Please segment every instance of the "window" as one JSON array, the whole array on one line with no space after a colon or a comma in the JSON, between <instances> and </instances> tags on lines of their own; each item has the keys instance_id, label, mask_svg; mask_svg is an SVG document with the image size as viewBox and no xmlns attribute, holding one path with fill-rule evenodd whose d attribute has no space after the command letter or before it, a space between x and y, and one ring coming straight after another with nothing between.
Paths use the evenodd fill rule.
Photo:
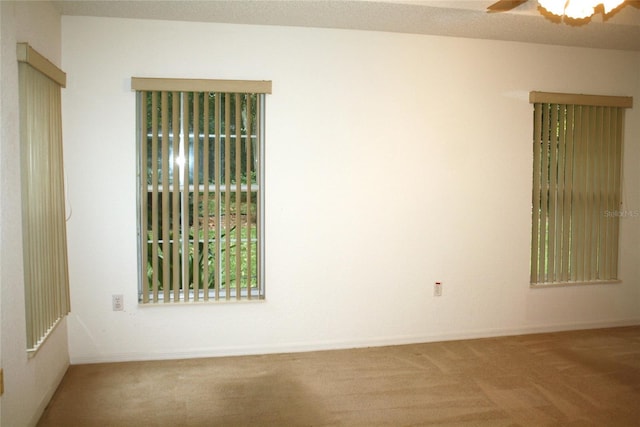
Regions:
<instances>
[{"instance_id":1,"label":"window","mask_svg":"<svg viewBox=\"0 0 640 427\"><path fill-rule=\"evenodd\" d=\"M62 135L61 90L66 84L66 74L25 43L19 43L17 47L19 70L20 127L23 247L27 346L27 351L32 354L36 352L49 334L70 310L66 230Z\"/></svg>"},{"instance_id":2,"label":"window","mask_svg":"<svg viewBox=\"0 0 640 427\"><path fill-rule=\"evenodd\" d=\"M534 104L532 228L531 263L531 284L555 284L617 281L618 247L618 222L621 203L621 170L624 117L624 108L632 107L632 99L627 97L612 97L531 92L529 101Z\"/></svg>"},{"instance_id":3,"label":"window","mask_svg":"<svg viewBox=\"0 0 640 427\"><path fill-rule=\"evenodd\" d=\"M208 80L188 80L132 78L132 88L136 90L138 115L140 301L144 303L191 302L264 298L263 257L264 108L265 94L271 92L271 82Z\"/></svg>"}]
</instances>

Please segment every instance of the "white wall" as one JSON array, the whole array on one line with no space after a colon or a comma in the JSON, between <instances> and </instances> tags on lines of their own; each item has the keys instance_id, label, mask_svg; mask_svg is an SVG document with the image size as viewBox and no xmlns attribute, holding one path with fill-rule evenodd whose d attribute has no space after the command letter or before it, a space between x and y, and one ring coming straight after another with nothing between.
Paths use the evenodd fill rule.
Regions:
<instances>
[{"instance_id":1,"label":"white wall","mask_svg":"<svg viewBox=\"0 0 640 427\"><path fill-rule=\"evenodd\" d=\"M1 411L0 426L28 426L35 425L69 365L66 320L54 330L35 357L28 358L26 351L26 333L22 249L18 83L18 69L16 55L16 42L27 42L57 65L61 64L61 26L59 12L48 2L14 2L0 1L0 49L0 91L1 95L0 108L0 268L1 318L0 329L2 366L4 370L5 392L0 401Z\"/></svg>"},{"instance_id":2,"label":"white wall","mask_svg":"<svg viewBox=\"0 0 640 427\"><path fill-rule=\"evenodd\" d=\"M361 346L640 323L639 217L622 220L620 285L533 289L529 288L532 108L528 102L529 90L628 95L640 100L640 54L634 53L389 33L76 17L63 17L63 60L70 82L63 95L65 151L72 216L68 224L72 307L69 323L69 346L72 363L271 352ZM273 80L273 94L267 97L266 208L266 302L257 303L148 307L137 306L135 96L130 89L131 76ZM640 209L638 189L640 150L640 116L638 108L627 112L625 191L630 203L624 209ZM111 312L111 294L124 294L125 312ZM444 296L432 297L433 282L444 281Z\"/></svg>"}]
</instances>

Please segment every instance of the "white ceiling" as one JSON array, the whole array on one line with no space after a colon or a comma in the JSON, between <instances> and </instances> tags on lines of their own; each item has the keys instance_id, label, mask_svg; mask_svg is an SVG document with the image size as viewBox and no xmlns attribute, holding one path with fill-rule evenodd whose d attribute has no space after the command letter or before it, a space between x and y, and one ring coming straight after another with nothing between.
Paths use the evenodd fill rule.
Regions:
<instances>
[{"instance_id":1,"label":"white ceiling","mask_svg":"<svg viewBox=\"0 0 640 427\"><path fill-rule=\"evenodd\" d=\"M168 1L132 0L53 0L63 15L114 17L247 24L293 26L369 30L530 42L536 43L640 51L640 1L627 0L625 5L607 17L597 14L589 21L577 23L560 22L552 17L542 15L536 0L530 0L510 12L502 13L486 13L486 9L493 1L471 1L459 0L441 1L419 0L245 0L172 0Z\"/></svg>"}]
</instances>

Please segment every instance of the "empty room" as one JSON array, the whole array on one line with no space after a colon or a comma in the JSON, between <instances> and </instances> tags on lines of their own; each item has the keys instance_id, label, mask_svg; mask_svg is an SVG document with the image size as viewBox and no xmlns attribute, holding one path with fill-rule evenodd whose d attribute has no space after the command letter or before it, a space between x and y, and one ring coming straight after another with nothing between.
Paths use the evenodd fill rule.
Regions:
<instances>
[{"instance_id":1,"label":"empty room","mask_svg":"<svg viewBox=\"0 0 640 427\"><path fill-rule=\"evenodd\" d=\"M0 7L0 421L1 427L45 426L426 425L471 426L632 426L640 424L640 3L635 1L578 8L580 0L553 1L248 1L2 1Z\"/></svg>"}]
</instances>

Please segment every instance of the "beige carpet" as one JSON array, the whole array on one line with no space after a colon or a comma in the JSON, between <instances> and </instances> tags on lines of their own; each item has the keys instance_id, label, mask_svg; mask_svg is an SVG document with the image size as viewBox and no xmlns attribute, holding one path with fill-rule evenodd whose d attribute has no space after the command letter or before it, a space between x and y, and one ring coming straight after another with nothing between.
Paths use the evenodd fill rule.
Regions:
<instances>
[{"instance_id":1,"label":"beige carpet","mask_svg":"<svg viewBox=\"0 0 640 427\"><path fill-rule=\"evenodd\" d=\"M38 426L330 426L419 425L464 426L640 426L640 329L633 327L349 350L172 361L138 362L71 366Z\"/></svg>"}]
</instances>

